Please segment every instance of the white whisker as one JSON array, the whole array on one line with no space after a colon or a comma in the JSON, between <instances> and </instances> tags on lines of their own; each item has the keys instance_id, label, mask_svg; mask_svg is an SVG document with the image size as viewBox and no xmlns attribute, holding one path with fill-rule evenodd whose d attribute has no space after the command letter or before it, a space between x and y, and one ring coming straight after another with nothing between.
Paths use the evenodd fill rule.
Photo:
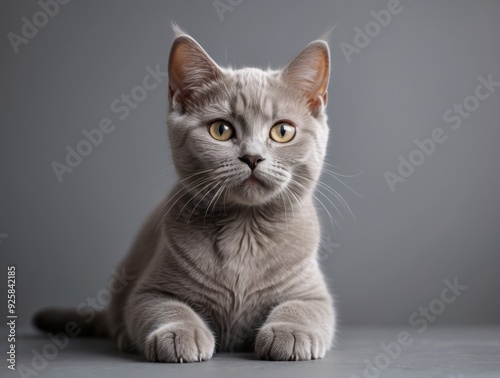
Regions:
<instances>
[{"instance_id":1,"label":"white whisker","mask_svg":"<svg viewBox=\"0 0 500 378\"><path fill-rule=\"evenodd\" d=\"M217 186L217 178L214 178L209 181L207 185L206 185L199 191L190 198L184 205L177 216L176 221L180 215L189 203L194 199L207 188L207 187L212 186L210 190L208 190L196 204L187 220L188 224L197 207L210 192L213 189ZM211 185L214 184L213 186Z\"/></svg>"},{"instance_id":2,"label":"white whisker","mask_svg":"<svg viewBox=\"0 0 500 378\"><path fill-rule=\"evenodd\" d=\"M318 184L325 188L327 191L334 195L334 196L342 205L349 213L355 222L355 217L348 204L342 196L333 188L327 184L319 180L318 179Z\"/></svg>"},{"instance_id":3,"label":"white whisker","mask_svg":"<svg viewBox=\"0 0 500 378\"><path fill-rule=\"evenodd\" d=\"M319 198L314 195L314 193L311 193L311 194L321 205L325 210L326 211L333 229L335 234L336 233L335 226L334 228L333 222L340 228L339 224L337 222L332 216L331 214L326 207ZM305 187L297 181L295 180L293 180L293 182L301 186L305 189Z\"/></svg>"},{"instance_id":4,"label":"white whisker","mask_svg":"<svg viewBox=\"0 0 500 378\"><path fill-rule=\"evenodd\" d=\"M196 185L192 187L188 186L180 190L186 190L186 193L182 194L170 207L162 217L157 226L155 230L155 232L156 232L166 216L179 200L187 194L189 193L189 190L194 189L206 183L207 182L213 180L210 178L204 178ZM170 198L173 199L173 198L174 197ZM171 200L167 201L170 202L170 201ZM178 193L181 191L177 192Z\"/></svg>"},{"instance_id":5,"label":"white whisker","mask_svg":"<svg viewBox=\"0 0 500 378\"><path fill-rule=\"evenodd\" d=\"M189 184L188 186L184 186L167 200L162 206L154 220L153 225L153 227L156 223L161 214L170 201L172 201L177 195L183 191L189 191L190 187ZM202 181L206 180L206 178L197 178L191 185L198 183ZM178 199L182 198L186 193L181 196ZM155 233L158 228L156 226ZM162 219L163 221L163 216Z\"/></svg>"},{"instance_id":6,"label":"white whisker","mask_svg":"<svg viewBox=\"0 0 500 378\"><path fill-rule=\"evenodd\" d=\"M344 217L344 216L333 202L321 191L317 188L314 189L317 191L331 203L334 208L339 214L343 219ZM303 179L315 182L314 181L314 180L306 178L306 177L299 175L296 174L296 176L302 179ZM338 199L337 196L336 198Z\"/></svg>"},{"instance_id":7,"label":"white whisker","mask_svg":"<svg viewBox=\"0 0 500 378\"><path fill-rule=\"evenodd\" d=\"M282 198L284 207L285 217L285 229L288 230L288 219L287 215L286 206L284 198L282 194L284 194L282 193L284 192L280 193L280 197Z\"/></svg>"},{"instance_id":8,"label":"white whisker","mask_svg":"<svg viewBox=\"0 0 500 378\"><path fill-rule=\"evenodd\" d=\"M222 188L222 186L220 186L220 187L212 198L207 205L206 208L203 220L203 224L205 224L205 220L209 209L213 201L215 207L216 201L216 199L218 194ZM222 179L217 182L217 183L209 192L219 185L222 180ZM227 181L227 178L226 179Z\"/></svg>"}]
</instances>

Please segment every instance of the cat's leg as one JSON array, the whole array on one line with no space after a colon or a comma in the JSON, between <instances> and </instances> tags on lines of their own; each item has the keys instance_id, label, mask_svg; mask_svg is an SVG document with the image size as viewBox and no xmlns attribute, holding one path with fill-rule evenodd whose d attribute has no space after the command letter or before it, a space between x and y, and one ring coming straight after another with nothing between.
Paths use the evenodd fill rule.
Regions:
<instances>
[{"instance_id":1,"label":"cat's leg","mask_svg":"<svg viewBox=\"0 0 500 378\"><path fill-rule=\"evenodd\" d=\"M259 358L275 360L306 360L322 358L331 346L334 332L334 314L331 300L326 299L302 300L294 300L283 303L274 308L257 334L256 341L256 352Z\"/></svg>"},{"instance_id":2,"label":"cat's leg","mask_svg":"<svg viewBox=\"0 0 500 378\"><path fill-rule=\"evenodd\" d=\"M113 295L111 302L106 312L107 324L110 335L115 342L118 349L122 352L128 352L133 351L133 344L130 339L125 324L125 311L123 311L124 303L126 297L121 292Z\"/></svg>"},{"instance_id":3,"label":"cat's leg","mask_svg":"<svg viewBox=\"0 0 500 378\"><path fill-rule=\"evenodd\" d=\"M215 343L214 336L200 316L189 306L181 302L157 295L143 293L132 298L127 310L126 320L128 333L137 349L145 356L148 361L169 362L186 362L201 361L210 359L214 353Z\"/></svg>"},{"instance_id":4,"label":"cat's leg","mask_svg":"<svg viewBox=\"0 0 500 378\"><path fill-rule=\"evenodd\" d=\"M109 323L115 321L112 326L109 326L111 336L115 343L119 351L124 352L131 352L134 350L134 346L128 334L125 326L121 319L112 319Z\"/></svg>"}]
</instances>

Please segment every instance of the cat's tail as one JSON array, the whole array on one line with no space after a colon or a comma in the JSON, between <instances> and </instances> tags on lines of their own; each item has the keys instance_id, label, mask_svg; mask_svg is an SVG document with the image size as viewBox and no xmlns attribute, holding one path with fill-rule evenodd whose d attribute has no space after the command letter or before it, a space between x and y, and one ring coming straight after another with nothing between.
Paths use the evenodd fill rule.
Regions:
<instances>
[{"instance_id":1,"label":"cat's tail","mask_svg":"<svg viewBox=\"0 0 500 378\"><path fill-rule=\"evenodd\" d=\"M36 327L43 331L55 334L61 332L65 333L72 337L77 336L84 336L107 337L109 336L105 312L101 311L89 311L82 315L75 309L48 308L37 312L33 318L33 322Z\"/></svg>"}]
</instances>

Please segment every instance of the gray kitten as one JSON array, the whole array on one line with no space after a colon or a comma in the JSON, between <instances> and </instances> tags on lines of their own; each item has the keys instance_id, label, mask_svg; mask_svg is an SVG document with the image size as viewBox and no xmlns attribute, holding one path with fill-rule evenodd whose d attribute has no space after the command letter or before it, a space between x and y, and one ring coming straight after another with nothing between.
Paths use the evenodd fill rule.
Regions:
<instances>
[{"instance_id":1,"label":"gray kitten","mask_svg":"<svg viewBox=\"0 0 500 378\"><path fill-rule=\"evenodd\" d=\"M220 68L193 38L177 29L169 60L169 105L168 130L175 165L180 181L147 221L119 270L135 278L131 283L115 291L109 308L91 320L83 319L81 310L44 310L36 315L35 324L41 329L52 332L64 331L66 322L75 321L83 334L109 336L115 339L120 350L137 350L149 361L174 362L210 360L215 351L238 351L254 349L259 358L277 360L305 360L321 358L331 346L335 327L335 316L332 300L317 262L320 228L312 196L323 165L329 132L325 110L329 77L329 47L323 39L312 42L284 69L275 71L249 68L235 70Z\"/></svg>"}]
</instances>

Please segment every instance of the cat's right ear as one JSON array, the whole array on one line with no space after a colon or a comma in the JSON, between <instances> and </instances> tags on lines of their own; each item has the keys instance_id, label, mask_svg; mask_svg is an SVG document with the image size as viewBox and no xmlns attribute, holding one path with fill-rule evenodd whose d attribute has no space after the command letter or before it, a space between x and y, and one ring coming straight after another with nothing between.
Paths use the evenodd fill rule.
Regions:
<instances>
[{"instance_id":1,"label":"cat's right ear","mask_svg":"<svg viewBox=\"0 0 500 378\"><path fill-rule=\"evenodd\" d=\"M220 68L197 42L193 38L186 34L178 34L171 48L168 66L169 84L169 99L172 103L174 99L182 103L189 96L192 91L206 83L216 79L223 75Z\"/></svg>"}]
</instances>

